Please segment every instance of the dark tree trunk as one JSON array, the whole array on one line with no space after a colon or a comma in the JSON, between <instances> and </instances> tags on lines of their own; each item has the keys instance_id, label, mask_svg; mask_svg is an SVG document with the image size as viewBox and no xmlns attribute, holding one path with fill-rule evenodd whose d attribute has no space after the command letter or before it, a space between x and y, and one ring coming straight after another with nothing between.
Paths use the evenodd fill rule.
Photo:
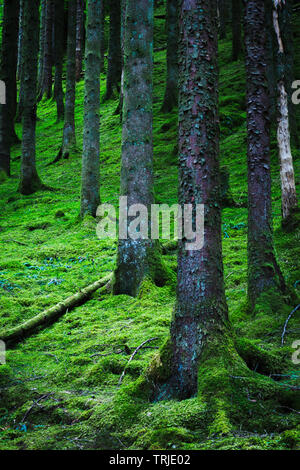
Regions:
<instances>
[{"instance_id":1,"label":"dark tree trunk","mask_svg":"<svg viewBox=\"0 0 300 470\"><path fill-rule=\"evenodd\" d=\"M96 217L97 208L100 203L100 198L99 194L100 188L100 179L99 175L100 169L99 144L100 110L100 75L101 53L100 49L101 41L101 6L102 0L88 0L88 15L86 31L85 70L85 92L84 115L83 149L82 162L81 212L82 217L87 214Z\"/></svg>"},{"instance_id":2,"label":"dark tree trunk","mask_svg":"<svg viewBox=\"0 0 300 470\"><path fill-rule=\"evenodd\" d=\"M54 93L54 99L56 100L57 110L57 121L63 120L64 116L64 97L62 83L63 62L64 42L64 3L60 0L55 0L54 25L54 36L55 54L54 58L55 64L55 70Z\"/></svg>"},{"instance_id":3,"label":"dark tree trunk","mask_svg":"<svg viewBox=\"0 0 300 470\"><path fill-rule=\"evenodd\" d=\"M3 113L3 123L6 129L8 144L10 145L20 141L19 140L15 132L14 123L16 113L17 99L17 87L16 82L17 64L18 42L19 16L19 0L6 0L4 3L3 28L2 33L2 47L1 54L0 79L6 84L6 105L1 105L1 109L0 112Z\"/></svg>"},{"instance_id":4,"label":"dark tree trunk","mask_svg":"<svg viewBox=\"0 0 300 470\"><path fill-rule=\"evenodd\" d=\"M152 101L153 47L153 0L136 0L132 2L127 2L124 50L124 93L123 118L121 181L121 195L127 197L127 209L134 204L142 204L150 210L150 206L154 203L153 192L153 152L152 129ZM115 274L114 293L134 296L138 294L140 286L146 275L156 280L156 268L159 262L157 243L151 240L139 238L135 239L129 238L123 239L120 235L117 264ZM128 217L128 223L125 229L126 233L134 217Z\"/></svg>"},{"instance_id":5,"label":"dark tree trunk","mask_svg":"<svg viewBox=\"0 0 300 470\"><path fill-rule=\"evenodd\" d=\"M266 48L267 28L265 20L265 0L247 0L245 7L245 40L247 87L247 119L248 141L248 293L249 307L253 308L260 295L271 288L284 290L284 282L274 254L271 209L271 183L270 160L270 121L269 108L270 104L266 72L267 66Z\"/></svg>"},{"instance_id":6,"label":"dark tree trunk","mask_svg":"<svg viewBox=\"0 0 300 470\"><path fill-rule=\"evenodd\" d=\"M52 95L52 42L53 20L53 11L54 13L53 4L53 0L46 0L45 11L45 24L44 37L42 51L43 56L42 57L41 87L39 96L39 100L41 100L45 93L47 99L50 99Z\"/></svg>"},{"instance_id":7,"label":"dark tree trunk","mask_svg":"<svg viewBox=\"0 0 300 470\"><path fill-rule=\"evenodd\" d=\"M40 15L40 23L39 44L39 49L38 70L38 89L40 90L42 89L44 73L43 74L44 64L44 54L45 42L46 20L46 4L47 0L41 0Z\"/></svg>"},{"instance_id":8,"label":"dark tree trunk","mask_svg":"<svg viewBox=\"0 0 300 470\"><path fill-rule=\"evenodd\" d=\"M18 49L17 68L17 79L20 80L21 59L22 40L23 36L22 18L23 16L23 4L24 0L20 0L19 17L19 21L18 40Z\"/></svg>"},{"instance_id":9,"label":"dark tree trunk","mask_svg":"<svg viewBox=\"0 0 300 470\"><path fill-rule=\"evenodd\" d=\"M178 0L167 0L167 74L166 87L162 109L163 112L170 112L178 103Z\"/></svg>"},{"instance_id":10,"label":"dark tree trunk","mask_svg":"<svg viewBox=\"0 0 300 470\"><path fill-rule=\"evenodd\" d=\"M110 18L109 44L108 65L106 85L106 91L104 99L105 100L111 99L116 89L119 93L119 88L121 77L121 5L121 0L110 0L109 4Z\"/></svg>"},{"instance_id":11,"label":"dark tree trunk","mask_svg":"<svg viewBox=\"0 0 300 470\"><path fill-rule=\"evenodd\" d=\"M242 9L242 0L232 0L232 60L237 61L241 53L242 47L242 29L241 25Z\"/></svg>"},{"instance_id":12,"label":"dark tree trunk","mask_svg":"<svg viewBox=\"0 0 300 470\"><path fill-rule=\"evenodd\" d=\"M23 126L21 167L20 176L19 190L22 194L27 195L31 194L38 190L42 185L36 170L36 163L35 159L36 155L35 145L36 141L36 102L37 80L38 49L39 47L39 1L25 1L24 8L24 19L23 32L24 36L23 43L23 54L22 65L24 69L22 73L24 96L24 106L22 122Z\"/></svg>"},{"instance_id":13,"label":"dark tree trunk","mask_svg":"<svg viewBox=\"0 0 300 470\"><path fill-rule=\"evenodd\" d=\"M219 29L220 39L226 39L226 31L227 13L228 6L227 3L228 0L218 0L219 18Z\"/></svg>"},{"instance_id":14,"label":"dark tree trunk","mask_svg":"<svg viewBox=\"0 0 300 470\"><path fill-rule=\"evenodd\" d=\"M120 92L119 103L117 108L115 112L115 114L120 114L120 121L122 121L122 110L123 106L124 90L123 91L124 83L124 50L125 28L125 21L126 5L126 1L128 0L121 0L121 81Z\"/></svg>"},{"instance_id":15,"label":"dark tree trunk","mask_svg":"<svg viewBox=\"0 0 300 470\"><path fill-rule=\"evenodd\" d=\"M22 80L23 66L22 62L23 58L23 47L24 31L23 33L24 25L24 4L25 0L20 0L19 28L18 52L18 72L17 72L20 85L19 86L19 95L18 99L16 116L15 120L18 124L21 122L24 105L24 100L23 85L24 81Z\"/></svg>"},{"instance_id":16,"label":"dark tree trunk","mask_svg":"<svg viewBox=\"0 0 300 470\"><path fill-rule=\"evenodd\" d=\"M70 154L76 145L75 124L75 106L76 84L75 74L76 70L76 0L69 0L68 7L68 28L67 51L67 69L66 84L65 107L64 119L63 140L62 146L54 162L58 161L62 158L69 159Z\"/></svg>"},{"instance_id":17,"label":"dark tree trunk","mask_svg":"<svg viewBox=\"0 0 300 470\"><path fill-rule=\"evenodd\" d=\"M189 250L184 239L179 242L177 298L171 327L172 361L171 375L165 389L160 390L158 398L168 397L189 398L197 393L198 368L209 342L223 335L228 317L224 288L222 256L219 157L218 75L217 52L217 0L180 0L179 31L179 205L191 204L196 212L196 204L204 204L204 244L201 249Z\"/></svg>"},{"instance_id":18,"label":"dark tree trunk","mask_svg":"<svg viewBox=\"0 0 300 470\"><path fill-rule=\"evenodd\" d=\"M105 35L105 27L106 7L106 0L103 0L101 3L101 47L101 71L104 72L104 58L107 47L107 43Z\"/></svg>"},{"instance_id":19,"label":"dark tree trunk","mask_svg":"<svg viewBox=\"0 0 300 470\"><path fill-rule=\"evenodd\" d=\"M84 0L77 0L77 4L76 25L76 81L79 82L81 78L82 68L83 53L84 41Z\"/></svg>"}]
</instances>

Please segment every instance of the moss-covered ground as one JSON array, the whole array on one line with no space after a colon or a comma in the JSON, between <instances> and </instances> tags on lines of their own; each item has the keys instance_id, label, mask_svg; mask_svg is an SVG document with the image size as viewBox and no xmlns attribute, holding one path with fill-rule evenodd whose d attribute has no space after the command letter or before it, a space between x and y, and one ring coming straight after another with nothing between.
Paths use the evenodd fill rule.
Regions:
<instances>
[{"instance_id":1,"label":"moss-covered ground","mask_svg":"<svg viewBox=\"0 0 300 470\"><path fill-rule=\"evenodd\" d=\"M255 316L249 316L246 307L246 254L247 208L245 77L243 60L230 62L231 43L229 38L220 42L220 88L221 164L229 170L230 188L236 206L223 209L223 248L227 301L238 350L249 368L249 376L229 374L221 360L201 370L199 397L187 400L151 403L142 392L142 375L168 336L176 286L172 282L161 288L146 281L138 298L96 293L89 302L64 315L59 321L29 338L7 353L7 364L0 367L0 449L265 449L299 449L299 367L292 362L292 343L300 338L299 310L290 319L282 348L281 337L284 324L294 305L286 305L276 293L262 299ZM117 241L100 241L96 235L96 222L90 218L79 220L80 196L80 151L82 144L84 81L77 84L76 121L78 153L67 160L48 166L58 152L62 136L62 123L56 124L55 102L43 100L38 106L37 145L37 167L43 182L54 189L25 197L17 193L21 147L16 145L12 152L12 177L0 184L0 329L17 325L114 270ZM155 202L173 204L177 199L176 111L167 115L160 113L165 83L165 51L155 52L154 87ZM118 99L101 104L101 201L117 205L119 194L121 127L118 116L114 114ZM289 287L299 292L300 284L299 255L299 229L282 230L280 184L276 138L272 138L272 164L274 239L279 262ZM126 370L122 385L118 388L118 381L133 351L149 338L156 338L136 354ZM156 49L164 44L164 21L158 18L155 25ZM176 252L171 250L164 254L164 262L176 273ZM230 394L224 402L222 393L214 397L214 385L224 383L224 392ZM294 148L295 172L299 175L300 149ZM105 75L101 76L101 95L105 93ZM300 20L295 18L295 29L299 32ZM300 79L300 63L298 54L297 72ZM21 135L19 124L16 131Z\"/></svg>"}]
</instances>

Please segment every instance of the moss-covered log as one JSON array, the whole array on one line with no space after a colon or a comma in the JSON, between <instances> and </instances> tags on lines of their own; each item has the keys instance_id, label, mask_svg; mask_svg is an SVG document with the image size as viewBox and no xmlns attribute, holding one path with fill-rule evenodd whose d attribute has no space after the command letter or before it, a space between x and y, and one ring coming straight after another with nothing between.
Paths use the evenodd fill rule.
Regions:
<instances>
[{"instance_id":1,"label":"moss-covered log","mask_svg":"<svg viewBox=\"0 0 300 470\"><path fill-rule=\"evenodd\" d=\"M109 275L91 284L90 285L52 307L44 311L20 325L10 329L6 330L0 332L0 340L4 341L9 346L18 342L34 333L39 327L45 327L54 322L63 315L75 307L81 305L88 300L93 293L99 289L107 285L111 279L111 275Z\"/></svg>"}]
</instances>

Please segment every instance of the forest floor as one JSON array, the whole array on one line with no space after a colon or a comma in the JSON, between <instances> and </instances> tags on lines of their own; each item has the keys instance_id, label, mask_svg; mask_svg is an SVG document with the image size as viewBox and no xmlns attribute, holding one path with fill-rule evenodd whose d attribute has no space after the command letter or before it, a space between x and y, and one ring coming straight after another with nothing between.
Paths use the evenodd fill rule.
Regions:
<instances>
[{"instance_id":1,"label":"forest floor","mask_svg":"<svg viewBox=\"0 0 300 470\"><path fill-rule=\"evenodd\" d=\"M138 298L97 293L85 304L65 314L59 321L22 342L7 353L7 364L0 367L0 449L87 449L91 448L146 449L290 449L299 447L299 410L295 410L297 397L284 399L273 394L262 395L241 382L240 409L242 414L230 424L222 408L215 417L202 396L181 402L167 401L157 403L143 402L136 397L136 405L127 402L121 391L141 376L168 335L175 298L175 282L159 288L149 282L144 285ZM113 271L116 259L117 241L97 239L95 220L88 217L81 221L79 217L81 164L80 150L68 160L48 166L59 150L63 124L57 124L55 102L43 100L38 106L37 145L37 165L42 181L55 190L39 192L31 196L23 196L17 193L21 148L17 145L12 152L12 177L0 184L0 329L17 325ZM271 391L274 383L284 391L298 393L300 375L299 367L292 362L292 343L300 338L299 310L289 321L283 348L281 338L284 324L293 306L284 306L276 297L254 316L249 316L245 307L247 263L246 255L247 207L245 76L243 59L233 64L230 59L231 45L230 38L220 42L220 83L221 165L229 171L230 190L236 205L223 209L222 230L226 293L233 330L238 338L247 338L248 346L267 353L277 363L280 356L282 368L263 367L259 362L252 364L250 355L247 365L252 369L254 379L263 377L265 387ZM154 89L154 139L155 195L157 203L174 204L177 200L177 157L176 112L165 114L160 113L165 81L165 51L155 52ZM101 104L101 201L118 206L120 171L121 127L119 117L114 114L118 99ZM272 137L272 183L274 238L279 262L289 286L300 292L299 250L299 231L284 231L281 226L281 205L280 182L276 138ZM77 84L76 113L77 146L82 149L84 81ZM157 338L138 352L127 368L122 386L118 389L118 382L131 354L141 343L152 338ZM156 48L164 43L163 20L156 19ZM171 250L164 255L164 262L176 273L176 252ZM296 175L299 175L300 149L293 149ZM105 76L101 81L101 96L105 90ZM300 44L298 19L296 49ZM300 78L300 62L298 62L296 78ZM21 127L17 125L17 132L21 136ZM235 403L237 417L239 404Z\"/></svg>"}]
</instances>

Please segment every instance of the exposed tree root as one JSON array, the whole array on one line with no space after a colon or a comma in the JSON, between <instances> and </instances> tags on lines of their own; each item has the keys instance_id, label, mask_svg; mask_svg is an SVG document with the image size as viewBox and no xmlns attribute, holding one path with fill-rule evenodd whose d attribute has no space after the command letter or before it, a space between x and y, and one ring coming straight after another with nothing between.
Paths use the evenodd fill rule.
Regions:
<instances>
[{"instance_id":1,"label":"exposed tree root","mask_svg":"<svg viewBox=\"0 0 300 470\"><path fill-rule=\"evenodd\" d=\"M10 329L0 332L0 339L5 342L8 347L19 342L24 338L29 336L35 332L40 327L44 327L55 322L59 318L70 310L77 306L81 305L87 301L93 293L99 289L107 286L112 277L111 274L103 278L86 287L75 294L60 302L54 306L44 311L20 325Z\"/></svg>"}]
</instances>

